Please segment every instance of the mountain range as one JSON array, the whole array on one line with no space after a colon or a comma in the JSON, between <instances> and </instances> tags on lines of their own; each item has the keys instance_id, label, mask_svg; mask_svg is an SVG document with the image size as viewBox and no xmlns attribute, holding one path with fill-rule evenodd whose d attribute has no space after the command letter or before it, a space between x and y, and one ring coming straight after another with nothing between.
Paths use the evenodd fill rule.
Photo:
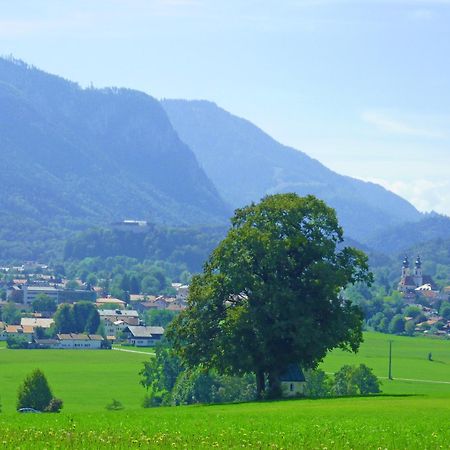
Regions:
<instances>
[{"instance_id":1,"label":"mountain range","mask_svg":"<svg viewBox=\"0 0 450 450\"><path fill-rule=\"evenodd\" d=\"M337 174L302 152L280 144L250 122L235 116L207 101L159 100L139 91L115 88L98 89L81 87L75 83L37 69L17 60L0 59L0 209L2 216L0 231L0 260L39 259L61 255L64 240L74 232L128 218L145 219L160 225L173 227L216 226L222 230L234 208L241 207L268 194L282 192L317 195L336 209L347 236L364 243L375 242L380 233L407 223L419 223L424 217L407 201L377 185Z\"/></svg>"},{"instance_id":2,"label":"mountain range","mask_svg":"<svg viewBox=\"0 0 450 450\"><path fill-rule=\"evenodd\" d=\"M235 208L260 199L264 195L281 192L295 192L300 195L313 194L322 199L335 208L346 233L353 238L363 242L392 226L421 219L421 214L407 201L378 185L337 174L303 152L281 144L247 120L237 117L222 109L213 103L205 101L163 100L162 104L180 138L190 146L198 160L225 200Z\"/></svg>"}]
</instances>

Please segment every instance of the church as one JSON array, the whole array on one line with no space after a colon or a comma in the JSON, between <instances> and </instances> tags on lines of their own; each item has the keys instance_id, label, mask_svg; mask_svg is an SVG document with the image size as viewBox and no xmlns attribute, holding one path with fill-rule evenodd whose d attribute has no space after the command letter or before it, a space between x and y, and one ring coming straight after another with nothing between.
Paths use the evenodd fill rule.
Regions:
<instances>
[{"instance_id":1,"label":"church","mask_svg":"<svg viewBox=\"0 0 450 450\"><path fill-rule=\"evenodd\" d=\"M420 293L420 291L436 291L437 289L435 284L431 276L423 274L422 269L422 263L419 254L414 264L414 268L411 272L409 260L406 255L402 266L402 273L400 281L398 285L398 290L406 294L409 293Z\"/></svg>"}]
</instances>

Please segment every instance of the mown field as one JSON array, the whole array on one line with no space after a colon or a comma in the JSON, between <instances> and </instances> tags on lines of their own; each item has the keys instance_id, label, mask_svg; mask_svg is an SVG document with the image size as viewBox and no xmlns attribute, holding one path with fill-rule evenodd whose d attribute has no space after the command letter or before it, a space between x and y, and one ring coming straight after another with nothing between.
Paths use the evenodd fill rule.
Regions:
<instances>
[{"instance_id":1,"label":"mown field","mask_svg":"<svg viewBox=\"0 0 450 450\"><path fill-rule=\"evenodd\" d=\"M376 334L366 334L366 340L357 356L337 351L328 356L321 367L328 372L333 372L345 364L365 363L374 369L378 376L387 376L388 339L393 338L393 369L394 381L383 380L383 395L375 397L285 401L231 405L198 406L146 409L139 407L145 390L140 386L138 373L144 360L151 355L118 351L12 351L0 347L0 396L4 411L0 415L0 447L11 448L209 448L361 448L403 448L407 449L450 448L450 341L439 341L426 338L394 337ZM65 405L62 413L53 415L46 414L22 415L14 412L17 388L24 376L37 366L46 373L55 395L64 399ZM106 411L105 406L113 398L120 400L126 408L121 411ZM428 352L433 354L433 361L428 361Z\"/></svg>"}]
</instances>

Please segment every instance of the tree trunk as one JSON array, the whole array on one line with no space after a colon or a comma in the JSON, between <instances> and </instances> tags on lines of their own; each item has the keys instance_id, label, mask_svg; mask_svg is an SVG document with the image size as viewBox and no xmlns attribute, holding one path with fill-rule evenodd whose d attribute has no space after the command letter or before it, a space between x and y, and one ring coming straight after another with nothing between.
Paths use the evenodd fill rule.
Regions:
<instances>
[{"instance_id":1,"label":"tree trunk","mask_svg":"<svg viewBox=\"0 0 450 450\"><path fill-rule=\"evenodd\" d=\"M273 371L269 372L269 397L273 399L280 398L282 395L281 385L280 378L280 374L276 371Z\"/></svg>"},{"instance_id":2,"label":"tree trunk","mask_svg":"<svg viewBox=\"0 0 450 450\"><path fill-rule=\"evenodd\" d=\"M256 371L256 378L257 394L257 398L260 399L262 398L262 395L265 390L265 375L263 370L260 369Z\"/></svg>"}]
</instances>

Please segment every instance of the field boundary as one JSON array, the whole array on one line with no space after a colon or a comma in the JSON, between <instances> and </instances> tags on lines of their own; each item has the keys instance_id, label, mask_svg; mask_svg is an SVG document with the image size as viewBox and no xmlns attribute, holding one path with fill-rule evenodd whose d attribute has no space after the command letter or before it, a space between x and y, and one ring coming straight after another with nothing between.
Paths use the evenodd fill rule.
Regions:
<instances>
[{"instance_id":1,"label":"field boundary","mask_svg":"<svg viewBox=\"0 0 450 450\"><path fill-rule=\"evenodd\" d=\"M393 381L399 380L397 381L402 381L421 382L427 383L442 384L450 384L450 381L446 381L430 380L413 379L403 378L399 378L395 377L394 376ZM377 377L386 380L389 378L387 377Z\"/></svg>"},{"instance_id":2,"label":"field boundary","mask_svg":"<svg viewBox=\"0 0 450 450\"><path fill-rule=\"evenodd\" d=\"M421 382L425 383L442 384L450 384L450 381L429 380L417 379L402 378L398 377L393 377L392 381L402 381ZM378 376L377 378L384 380L388 380L390 378L383 376ZM326 372L327 375L333 375L336 373L330 372Z\"/></svg>"},{"instance_id":3,"label":"field boundary","mask_svg":"<svg viewBox=\"0 0 450 450\"><path fill-rule=\"evenodd\" d=\"M153 353L148 352L133 350L124 349L120 348L114 348L113 346L112 350L126 352L130 353L134 353L146 355L150 355Z\"/></svg>"}]
</instances>

